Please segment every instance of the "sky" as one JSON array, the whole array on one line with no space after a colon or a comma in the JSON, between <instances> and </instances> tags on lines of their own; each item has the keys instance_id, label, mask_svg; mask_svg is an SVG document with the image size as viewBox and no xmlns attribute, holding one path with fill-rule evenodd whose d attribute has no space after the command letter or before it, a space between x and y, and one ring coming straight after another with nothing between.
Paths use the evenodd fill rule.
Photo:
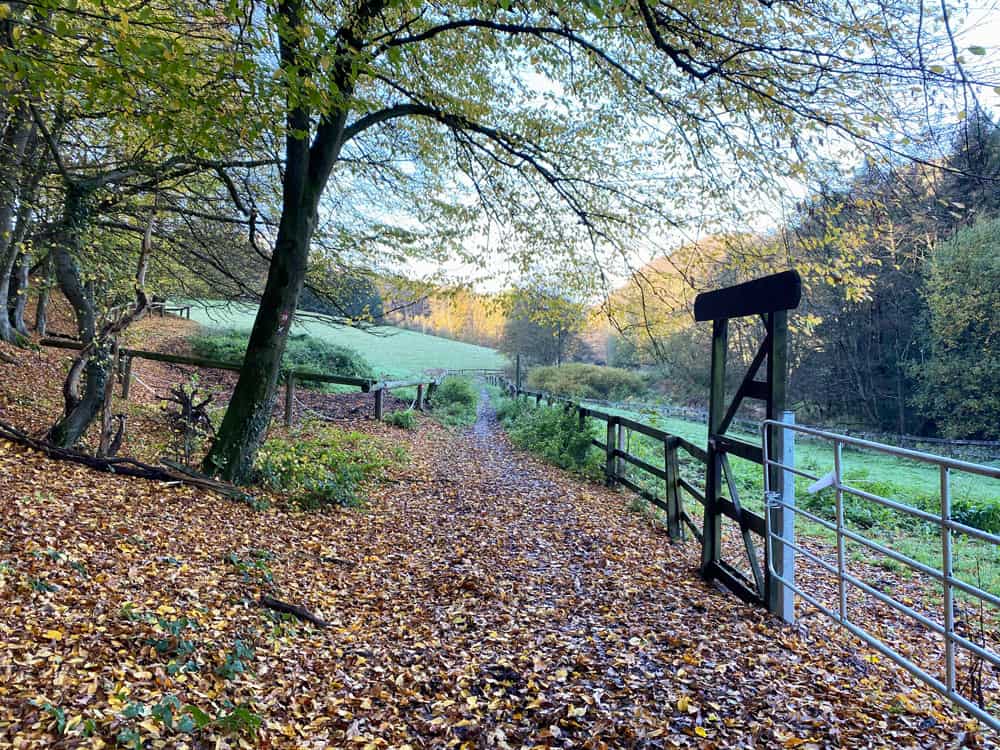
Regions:
<instances>
[{"instance_id":1,"label":"sky","mask_svg":"<svg viewBox=\"0 0 1000 750\"><path fill-rule=\"evenodd\" d=\"M952 11L952 21L955 32L955 40L960 52L973 64L990 68L994 71L1000 71L1000 0L996 2L973 2ZM441 275L471 284L480 292L495 292L507 287L510 281L498 244L483 236L476 236L471 241L478 244L486 243L497 250L493 257L488 259L484 268L457 261L438 265L428 262L415 262L407 270L409 275L425 278ZM1000 116L1000 88L980 90L980 103L993 113L994 117ZM752 228L759 231L777 228L783 219L776 209L770 218L764 218ZM621 268L608 270L613 285L624 283L628 277L628 270L623 263ZM794 198L804 196L807 192L806 185L788 185L788 194ZM970 47L983 47L986 51L986 55L974 55L968 52Z\"/></svg>"}]
</instances>

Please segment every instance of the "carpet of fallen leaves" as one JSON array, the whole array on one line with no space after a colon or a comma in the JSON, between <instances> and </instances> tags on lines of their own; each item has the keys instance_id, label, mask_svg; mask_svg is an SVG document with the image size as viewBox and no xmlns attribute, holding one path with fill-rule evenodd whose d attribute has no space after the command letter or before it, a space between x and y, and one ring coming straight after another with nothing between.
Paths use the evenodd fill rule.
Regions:
<instances>
[{"instance_id":1,"label":"carpet of fallen leaves","mask_svg":"<svg viewBox=\"0 0 1000 750\"><path fill-rule=\"evenodd\" d=\"M395 431L347 408L345 424L405 444L412 460L371 492L366 509L303 513L274 508L262 512L188 488L104 475L50 460L0 440L0 747L104 747L131 742L150 747L398 748L943 747L990 744L975 723L817 617L794 629L697 578L698 547L671 543L660 528L628 510L625 495L572 478L511 450L485 403L474 429L451 432L424 418L416 432ZM5 420L57 403L60 362L44 351L21 361L54 382L2 401ZM331 624L324 630L259 608L260 593L306 607ZM169 370L147 370L140 377L169 379Z\"/></svg>"}]
</instances>

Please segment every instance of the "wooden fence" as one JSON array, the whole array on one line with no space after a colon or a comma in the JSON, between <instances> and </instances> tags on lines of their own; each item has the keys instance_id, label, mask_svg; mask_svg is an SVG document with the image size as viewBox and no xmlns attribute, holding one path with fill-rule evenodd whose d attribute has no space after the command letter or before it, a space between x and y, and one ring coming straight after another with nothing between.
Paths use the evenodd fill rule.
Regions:
<instances>
[{"instance_id":1,"label":"wooden fence","mask_svg":"<svg viewBox=\"0 0 1000 750\"><path fill-rule=\"evenodd\" d=\"M184 318L190 320L191 312L191 305L171 305L165 302L158 301L150 303L150 312L153 314L158 314L161 318L168 314Z\"/></svg>"},{"instance_id":2,"label":"wooden fence","mask_svg":"<svg viewBox=\"0 0 1000 750\"><path fill-rule=\"evenodd\" d=\"M513 398L533 398L538 406L543 401L550 405L558 404L579 414L580 432L589 432L586 419L591 418L605 422L605 438L604 442L592 437L591 444L605 453L604 473L609 486L622 485L665 512L670 539L681 539L685 525L700 542L703 534L695 522L685 510L684 501L685 494L705 507L705 494L681 476L679 454L680 450L702 465L707 463L708 456L705 450L685 439L662 430L625 417L584 406L570 399L542 392L518 388L514 382L499 374L486 375L487 382L501 388ZM655 465L626 451L626 431L639 433L662 445L663 463ZM626 464L636 468L662 482L664 490L663 497L641 486L627 475Z\"/></svg>"},{"instance_id":3,"label":"wooden fence","mask_svg":"<svg viewBox=\"0 0 1000 750\"><path fill-rule=\"evenodd\" d=\"M280 374L285 384L284 421L287 427L293 424L293 407L297 384L303 381L345 385L357 388L366 393L371 392L374 396L374 417L380 421L384 415L384 396L387 391L407 387L417 387L416 405L418 409L423 409L444 376L425 376L407 380L382 381L330 373L323 373L295 368L284 368ZM237 372L242 371L242 364L197 357L121 347L118 351L118 360L115 364L122 387L122 398L128 400L132 377L132 363L135 358L172 364ZM83 347L80 341L59 338L43 338L40 343L44 346L80 351Z\"/></svg>"}]
</instances>

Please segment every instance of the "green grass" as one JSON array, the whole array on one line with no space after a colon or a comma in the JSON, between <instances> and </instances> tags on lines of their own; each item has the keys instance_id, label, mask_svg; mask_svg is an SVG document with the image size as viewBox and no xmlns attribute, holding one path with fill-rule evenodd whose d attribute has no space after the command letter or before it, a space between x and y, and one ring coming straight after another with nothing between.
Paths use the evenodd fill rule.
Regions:
<instances>
[{"instance_id":1,"label":"green grass","mask_svg":"<svg viewBox=\"0 0 1000 750\"><path fill-rule=\"evenodd\" d=\"M431 413L433 417L446 426L455 427L464 427L473 424L476 420L479 395L477 390L470 379L461 377L448 377L442 381L435 391L431 403Z\"/></svg>"},{"instance_id":2,"label":"green grass","mask_svg":"<svg viewBox=\"0 0 1000 750\"><path fill-rule=\"evenodd\" d=\"M326 322L307 319L294 323L292 331L296 334L306 334L358 351L372 367L378 377L398 379L420 375L427 370L443 369L502 368L509 364L505 356L488 348L392 327L377 327L371 333L354 328L334 325ZM223 305L210 302L185 301L192 305L191 318L204 326L215 328L252 329L256 308L248 304Z\"/></svg>"}]
</instances>

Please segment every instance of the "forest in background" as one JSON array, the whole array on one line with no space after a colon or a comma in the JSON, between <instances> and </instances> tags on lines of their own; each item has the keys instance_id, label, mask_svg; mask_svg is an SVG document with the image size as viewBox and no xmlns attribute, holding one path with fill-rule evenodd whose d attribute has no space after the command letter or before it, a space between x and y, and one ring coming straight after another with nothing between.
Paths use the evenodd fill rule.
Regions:
<instances>
[{"instance_id":1,"label":"forest in background","mask_svg":"<svg viewBox=\"0 0 1000 750\"><path fill-rule=\"evenodd\" d=\"M870 165L847 184L833 184L802 201L786 225L768 236L718 235L680 247L633 271L630 281L594 307L530 285L501 295L482 295L463 289L400 294L384 283L385 297L394 299L387 320L401 327L497 348L537 366L579 361L646 371L652 386L674 402L702 405L708 392L709 329L693 320L693 301L696 294L793 266L802 273L806 287L802 305L792 316L791 395L802 420L892 433L996 440L1000 413L1000 227L1000 128L985 114L978 112L949 131L951 154L943 163L909 163L890 169ZM735 345L745 365L752 358L753 327L736 330ZM738 365L729 371L733 380L743 376Z\"/></svg>"}]
</instances>

